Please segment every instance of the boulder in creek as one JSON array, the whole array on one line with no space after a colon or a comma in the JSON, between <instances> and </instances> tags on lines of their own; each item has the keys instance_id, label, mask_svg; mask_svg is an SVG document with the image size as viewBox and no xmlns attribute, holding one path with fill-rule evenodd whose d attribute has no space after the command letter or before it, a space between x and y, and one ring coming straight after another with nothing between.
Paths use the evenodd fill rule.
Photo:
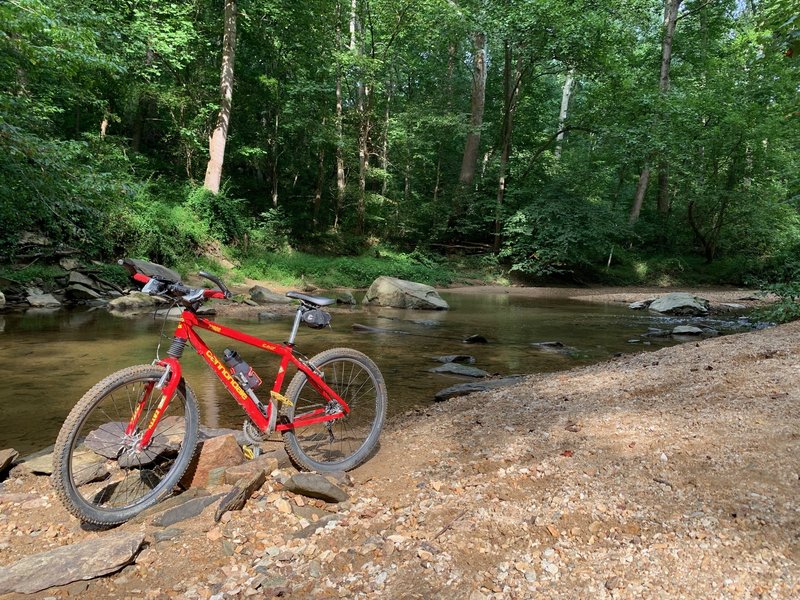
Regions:
<instances>
[{"instance_id":1,"label":"boulder in creek","mask_svg":"<svg viewBox=\"0 0 800 600\"><path fill-rule=\"evenodd\" d=\"M42 293L38 290L30 292L26 298L26 300L31 307L38 308L55 308L61 306L61 302L55 298L52 294L46 293Z\"/></svg>"},{"instance_id":2,"label":"boulder in creek","mask_svg":"<svg viewBox=\"0 0 800 600\"><path fill-rule=\"evenodd\" d=\"M427 285L386 276L381 276L374 281L367 291L363 301L364 304L399 308L430 310L446 310L450 307L447 302L441 298L434 288Z\"/></svg>"},{"instance_id":3,"label":"boulder in creek","mask_svg":"<svg viewBox=\"0 0 800 600\"><path fill-rule=\"evenodd\" d=\"M257 305L276 304L287 304L291 303L291 299L287 298L285 295L279 294L259 285L256 285L249 289L250 297Z\"/></svg>"},{"instance_id":4,"label":"boulder in creek","mask_svg":"<svg viewBox=\"0 0 800 600\"><path fill-rule=\"evenodd\" d=\"M675 292L660 297L654 300L649 306L649 310L665 314L684 315L704 315L708 313L709 301L685 292Z\"/></svg>"},{"instance_id":5,"label":"boulder in creek","mask_svg":"<svg viewBox=\"0 0 800 600\"><path fill-rule=\"evenodd\" d=\"M701 335L705 332L701 328L692 326L682 325L674 327L672 331L672 335L689 335L696 336Z\"/></svg>"},{"instance_id":6,"label":"boulder in creek","mask_svg":"<svg viewBox=\"0 0 800 600\"><path fill-rule=\"evenodd\" d=\"M5 296L1 290L0 293L0 309L1 309L5 306L6 302Z\"/></svg>"},{"instance_id":7,"label":"boulder in creek","mask_svg":"<svg viewBox=\"0 0 800 600\"><path fill-rule=\"evenodd\" d=\"M435 357L434 360L443 363L453 363L470 364L474 364L476 361L475 357L468 355L442 355L444 356Z\"/></svg>"},{"instance_id":8,"label":"boulder in creek","mask_svg":"<svg viewBox=\"0 0 800 600\"><path fill-rule=\"evenodd\" d=\"M489 377L489 373L481 369L453 362L454 363L447 363L441 366L430 369L429 371L435 373L447 373L471 377L480 378Z\"/></svg>"},{"instance_id":9,"label":"boulder in creek","mask_svg":"<svg viewBox=\"0 0 800 600\"><path fill-rule=\"evenodd\" d=\"M78 301L83 300L97 300L102 298L102 295L96 291L82 284L75 283L70 285L65 289L65 294L69 299Z\"/></svg>"},{"instance_id":10,"label":"boulder in creek","mask_svg":"<svg viewBox=\"0 0 800 600\"><path fill-rule=\"evenodd\" d=\"M135 291L127 295L116 298L109 302L108 306L111 311L118 311L122 312L149 309L160 303L159 299L143 292Z\"/></svg>"}]
</instances>

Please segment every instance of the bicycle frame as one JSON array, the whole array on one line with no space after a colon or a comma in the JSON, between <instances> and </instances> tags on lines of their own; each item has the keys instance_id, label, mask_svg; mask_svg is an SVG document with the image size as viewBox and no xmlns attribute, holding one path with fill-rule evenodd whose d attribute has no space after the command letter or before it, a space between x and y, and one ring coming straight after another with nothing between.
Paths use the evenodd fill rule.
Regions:
<instances>
[{"instance_id":1,"label":"bicycle frame","mask_svg":"<svg viewBox=\"0 0 800 600\"><path fill-rule=\"evenodd\" d=\"M198 316L190 310L185 310L175 330L173 345L170 349L169 356L155 363L168 368L161 381L146 388L126 429L126 434L132 436L136 434L143 409L154 387L162 391L162 396L137 445L140 450L148 445L161 418L182 379L182 370L179 358L187 341L203 359L261 432L268 432L273 411L277 410L277 403L292 403L281 393L287 369L290 364L306 375L312 385L328 403L335 402L339 409L331 414L326 406L295 417L291 423L276 423L275 430L281 432L314 424L335 420L345 416L351 411L346 402L328 386L322 378L303 360L294 354L294 338L298 328L302 311L298 309L289 342L281 344L273 343L219 324ZM280 355L280 365L267 403L256 402L243 388L223 362L219 359L196 332L195 327ZM177 353L172 350L176 345L181 349Z\"/></svg>"}]
</instances>

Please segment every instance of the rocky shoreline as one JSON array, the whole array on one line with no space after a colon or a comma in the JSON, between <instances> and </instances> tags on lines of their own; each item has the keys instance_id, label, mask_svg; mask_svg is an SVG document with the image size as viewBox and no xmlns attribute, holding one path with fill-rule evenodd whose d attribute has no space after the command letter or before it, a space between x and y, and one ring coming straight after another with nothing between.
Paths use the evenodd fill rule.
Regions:
<instances>
[{"instance_id":1,"label":"rocky shoreline","mask_svg":"<svg viewBox=\"0 0 800 600\"><path fill-rule=\"evenodd\" d=\"M134 549L110 573L28 594L10 593L7 597L178 598L318 597L323 598L794 598L800 596L800 507L796 501L800 490L800 323L765 330L698 341L565 372L527 377L512 386L457 398L390 420L376 456L351 474L352 484L336 482L350 499L332 504L286 487L294 472L286 462L267 465L265 483L237 510L214 516L235 485L224 477L204 482L200 496L214 498L195 515L179 521L164 520L165 502L147 516L108 532L83 527L58 504L46 476L33 474L23 462L0 485L0 582L23 559L42 561L41 553L62 549L82 565L91 564L81 543L98 549L106 542Z\"/></svg>"}]
</instances>

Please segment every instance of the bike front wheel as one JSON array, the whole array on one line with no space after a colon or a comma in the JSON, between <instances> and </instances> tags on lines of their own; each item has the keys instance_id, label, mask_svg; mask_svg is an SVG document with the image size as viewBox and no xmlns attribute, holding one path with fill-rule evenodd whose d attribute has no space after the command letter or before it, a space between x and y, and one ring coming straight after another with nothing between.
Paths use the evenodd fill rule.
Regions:
<instances>
[{"instance_id":1,"label":"bike front wheel","mask_svg":"<svg viewBox=\"0 0 800 600\"><path fill-rule=\"evenodd\" d=\"M284 441L287 452L295 465L305 470L323 472L350 470L365 462L375 451L384 421L387 407L387 391L382 375L376 364L363 353L347 348L332 348L312 357L308 363L322 378L328 386L346 402L350 410L349 414L333 420L290 429L284 431ZM303 372L298 372L289 384L286 394L291 403L285 413L290 423L295 423L304 415L321 409L332 413L341 412L338 403L326 401Z\"/></svg>"},{"instance_id":2,"label":"bike front wheel","mask_svg":"<svg viewBox=\"0 0 800 600\"><path fill-rule=\"evenodd\" d=\"M137 449L137 443L150 422L162 398L161 390L155 387L166 371L162 366L140 365L121 370L105 378L86 393L70 412L61 429L54 448L54 467L52 479L57 494L69 512L83 521L100 525L113 525L125 522L171 493L186 470L194 454L198 436L199 412L195 397L188 385L182 379L162 415L149 444L144 449ZM137 426L132 433L126 435L126 430L138 408Z\"/></svg>"}]
</instances>

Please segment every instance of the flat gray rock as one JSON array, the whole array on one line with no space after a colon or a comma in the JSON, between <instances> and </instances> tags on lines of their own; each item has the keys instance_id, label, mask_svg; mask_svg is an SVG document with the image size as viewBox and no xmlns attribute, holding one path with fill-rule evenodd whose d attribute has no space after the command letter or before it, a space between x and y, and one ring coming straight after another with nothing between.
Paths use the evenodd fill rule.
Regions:
<instances>
[{"instance_id":1,"label":"flat gray rock","mask_svg":"<svg viewBox=\"0 0 800 600\"><path fill-rule=\"evenodd\" d=\"M448 363L474 364L476 361L475 357L468 355L445 355L434 358L439 362Z\"/></svg>"},{"instance_id":2,"label":"flat gray rock","mask_svg":"<svg viewBox=\"0 0 800 600\"><path fill-rule=\"evenodd\" d=\"M434 399L437 402L446 400L455 397L477 392L485 391L517 384L524 379L525 375L516 375L498 379L488 380L477 382L472 382L460 384L443 389L435 394Z\"/></svg>"},{"instance_id":3,"label":"flat gray rock","mask_svg":"<svg viewBox=\"0 0 800 600\"><path fill-rule=\"evenodd\" d=\"M291 492L313 498L321 499L326 502L335 503L347 501L350 497L344 490L334 484L323 476L313 473L297 473L291 477L284 483L284 487Z\"/></svg>"},{"instance_id":4,"label":"flat gray rock","mask_svg":"<svg viewBox=\"0 0 800 600\"><path fill-rule=\"evenodd\" d=\"M132 561L138 552L145 537L144 533L117 532L97 536L82 542L26 557L6 567L0 568L0 594L12 592L28 594L35 593L56 586L62 586L76 581L96 578L117 571Z\"/></svg>"},{"instance_id":5,"label":"flat gray rock","mask_svg":"<svg viewBox=\"0 0 800 600\"><path fill-rule=\"evenodd\" d=\"M486 377L490 375L488 372L478 368L456 363L447 363L443 365L429 370L430 372L439 373L447 373L471 377L480 378Z\"/></svg>"},{"instance_id":6,"label":"flat gray rock","mask_svg":"<svg viewBox=\"0 0 800 600\"><path fill-rule=\"evenodd\" d=\"M24 457L21 460L22 463L25 470L30 473L42 475L50 475L53 471L53 448L51 447Z\"/></svg>"},{"instance_id":7,"label":"flat gray rock","mask_svg":"<svg viewBox=\"0 0 800 600\"><path fill-rule=\"evenodd\" d=\"M52 294L30 294L26 299L31 307L40 308L53 308L61 306L61 302L56 299Z\"/></svg>"},{"instance_id":8,"label":"flat gray rock","mask_svg":"<svg viewBox=\"0 0 800 600\"><path fill-rule=\"evenodd\" d=\"M175 524L199 515L206 507L215 502L223 496L223 494L218 494L193 498L183 503L169 509L156 516L152 521L152 525L160 527L169 527Z\"/></svg>"},{"instance_id":9,"label":"flat gray rock","mask_svg":"<svg viewBox=\"0 0 800 600\"><path fill-rule=\"evenodd\" d=\"M223 497L215 513L214 522L219 522L223 514L228 511L241 510L252 495L256 491L262 487L266 480L266 476L263 470L259 470L239 481L227 495Z\"/></svg>"},{"instance_id":10,"label":"flat gray rock","mask_svg":"<svg viewBox=\"0 0 800 600\"><path fill-rule=\"evenodd\" d=\"M680 326L676 326L671 333L674 335L703 335L703 329L697 327L691 326L684 325Z\"/></svg>"}]
</instances>

